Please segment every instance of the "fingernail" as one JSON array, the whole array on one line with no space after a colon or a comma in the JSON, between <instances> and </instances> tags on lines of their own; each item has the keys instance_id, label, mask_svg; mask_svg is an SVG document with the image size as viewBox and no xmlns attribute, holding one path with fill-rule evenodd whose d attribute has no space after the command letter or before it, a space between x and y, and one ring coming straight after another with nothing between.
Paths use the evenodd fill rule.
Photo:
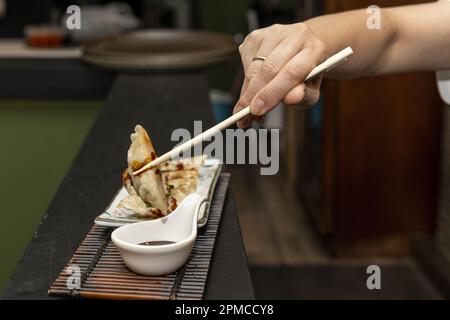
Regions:
<instances>
[{"instance_id":1,"label":"fingernail","mask_svg":"<svg viewBox=\"0 0 450 320\"><path fill-rule=\"evenodd\" d=\"M251 109L252 109L252 113L256 115L262 115L264 111L265 103L264 101L258 98L258 99L255 100Z\"/></svg>"}]
</instances>

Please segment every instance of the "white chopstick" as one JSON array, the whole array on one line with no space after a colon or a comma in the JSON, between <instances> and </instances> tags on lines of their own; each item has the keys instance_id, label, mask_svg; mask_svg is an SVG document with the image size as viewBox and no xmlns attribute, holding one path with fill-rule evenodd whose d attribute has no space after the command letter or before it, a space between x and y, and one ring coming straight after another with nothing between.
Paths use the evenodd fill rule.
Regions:
<instances>
[{"instance_id":1,"label":"white chopstick","mask_svg":"<svg viewBox=\"0 0 450 320\"><path fill-rule=\"evenodd\" d=\"M250 114L250 107L246 107L246 108L235 114L209 129L186 142L180 145L149 163L133 173L134 176L148 169L159 165L177 156L182 152L191 148L198 143L210 138L219 132L227 128ZM305 81L310 80L321 73L326 72L347 59L347 57L354 53L350 46L327 59L326 61L314 68L306 78Z\"/></svg>"}]
</instances>

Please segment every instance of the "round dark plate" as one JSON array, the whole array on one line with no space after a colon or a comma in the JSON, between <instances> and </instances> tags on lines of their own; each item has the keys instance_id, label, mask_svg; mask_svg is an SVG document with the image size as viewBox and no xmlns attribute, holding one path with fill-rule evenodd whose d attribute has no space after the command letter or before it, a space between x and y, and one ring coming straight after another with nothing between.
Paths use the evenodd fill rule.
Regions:
<instances>
[{"instance_id":1,"label":"round dark plate","mask_svg":"<svg viewBox=\"0 0 450 320\"><path fill-rule=\"evenodd\" d=\"M223 62L233 57L237 52L237 45L232 36L216 33L193 31L167 30L143 30L129 33L89 44L83 50L83 59L87 62L98 66L115 69L141 69L146 70L178 69L199 68Z\"/></svg>"}]
</instances>

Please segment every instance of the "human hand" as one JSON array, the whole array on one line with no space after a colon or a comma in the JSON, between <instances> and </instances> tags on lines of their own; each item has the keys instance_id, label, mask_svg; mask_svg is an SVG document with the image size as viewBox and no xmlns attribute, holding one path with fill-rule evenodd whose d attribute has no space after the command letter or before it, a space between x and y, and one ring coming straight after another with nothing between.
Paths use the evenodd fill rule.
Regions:
<instances>
[{"instance_id":1,"label":"human hand","mask_svg":"<svg viewBox=\"0 0 450 320\"><path fill-rule=\"evenodd\" d=\"M240 128L248 127L252 120L262 116L271 110L281 101L287 105L302 107L309 107L316 103L319 98L322 75L304 83L304 80L313 68L324 61L329 56L325 46L303 22L289 25L275 25L254 31L247 36L239 48L245 75L240 98L232 112L236 113L250 105L251 115L237 123ZM252 61L256 57L264 57L263 61L259 59Z\"/></svg>"}]
</instances>

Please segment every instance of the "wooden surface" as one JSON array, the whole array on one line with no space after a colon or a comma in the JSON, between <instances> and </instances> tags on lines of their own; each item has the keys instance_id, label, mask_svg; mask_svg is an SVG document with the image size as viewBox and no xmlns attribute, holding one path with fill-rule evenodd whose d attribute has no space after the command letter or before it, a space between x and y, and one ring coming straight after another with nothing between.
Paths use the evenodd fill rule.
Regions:
<instances>
[{"instance_id":1,"label":"wooden surface","mask_svg":"<svg viewBox=\"0 0 450 320\"><path fill-rule=\"evenodd\" d=\"M115 76L114 72L109 72L93 68L80 61L79 59L51 59L47 58L29 59L22 58L10 59L0 59L0 68L2 75L0 78L0 97L5 98L30 99L104 99L107 95Z\"/></svg>"},{"instance_id":2,"label":"wooden surface","mask_svg":"<svg viewBox=\"0 0 450 320\"><path fill-rule=\"evenodd\" d=\"M192 130L193 120L202 119L205 127L213 123L207 92L208 88L205 74L200 72L151 75L139 74L120 75L116 78L107 100L71 168L68 172L16 269L9 281L3 294L3 298L12 299L47 299L47 289L62 269L91 227L93 220L107 205L121 184L120 173L126 164L126 151L129 146L129 135L136 123L140 123L148 129L156 149L163 152L174 146L170 139L172 130L180 127ZM205 293L205 299L251 299L253 295L242 240L232 197L227 197L224 208L224 214L210 271L210 276Z\"/></svg>"},{"instance_id":3,"label":"wooden surface","mask_svg":"<svg viewBox=\"0 0 450 320\"><path fill-rule=\"evenodd\" d=\"M339 240L348 242L363 239L375 239L382 236L391 237L401 236L416 231L432 232L434 227L439 176L440 143L442 114L442 105L435 87L434 76L431 74L391 76L340 83L338 105L330 104L328 108L337 106L339 110L337 143L340 147L336 155L338 166L336 174L338 180L337 191L336 226ZM411 90L411 88L420 88L420 90Z\"/></svg>"},{"instance_id":4,"label":"wooden surface","mask_svg":"<svg viewBox=\"0 0 450 320\"><path fill-rule=\"evenodd\" d=\"M81 56L81 47L72 47L50 48L35 48L27 46L26 42L22 39L12 39L0 38L0 59L79 59Z\"/></svg>"},{"instance_id":5,"label":"wooden surface","mask_svg":"<svg viewBox=\"0 0 450 320\"><path fill-rule=\"evenodd\" d=\"M311 264L298 266L258 267L252 267L251 272L257 299L271 300L276 299L323 300L432 300L445 298L438 289L422 272L415 262L409 259L399 259L393 263L384 261L376 261L382 271L382 279L381 290L368 290L366 285L367 277L366 270L371 261L358 261L350 263L320 264Z\"/></svg>"},{"instance_id":6,"label":"wooden surface","mask_svg":"<svg viewBox=\"0 0 450 320\"><path fill-rule=\"evenodd\" d=\"M87 235L70 260L50 287L48 295L79 298L110 299L174 300L202 299L214 248L215 241L218 231L230 178L230 174L222 173L218 180L210 206L209 217L206 225L199 229L193 249L185 264L178 270L167 275L155 276L145 276L134 273L126 266L116 246L111 240L111 234L114 228L94 225ZM80 268L80 284L78 288L67 288L69 277L73 277L73 267Z\"/></svg>"},{"instance_id":7,"label":"wooden surface","mask_svg":"<svg viewBox=\"0 0 450 320\"><path fill-rule=\"evenodd\" d=\"M330 243L333 252L341 256L405 255L409 252L411 235L419 232L432 233L435 225L441 143L441 134L443 105L437 92L434 74L430 72L365 78L343 81L325 81L323 88L323 107L321 135L321 152L314 161L321 161L321 172L311 179L298 181L298 186L307 199L319 199L308 206L318 218L317 229L325 236L332 239ZM414 3L419 1L363 1L337 0L326 2L328 12L364 8L373 3L381 6ZM312 193L306 193L316 185L321 185ZM313 134L309 131L307 140L311 141Z\"/></svg>"},{"instance_id":8,"label":"wooden surface","mask_svg":"<svg viewBox=\"0 0 450 320\"><path fill-rule=\"evenodd\" d=\"M254 166L233 165L235 166L226 166L226 170L232 173L231 185L236 204L249 264L253 266L258 265L272 266L287 265L295 265L307 263L323 263L328 261L329 257L310 224L309 220L303 208L299 203L298 197L286 182L287 178L282 171L276 176L260 176L258 167Z\"/></svg>"}]
</instances>

